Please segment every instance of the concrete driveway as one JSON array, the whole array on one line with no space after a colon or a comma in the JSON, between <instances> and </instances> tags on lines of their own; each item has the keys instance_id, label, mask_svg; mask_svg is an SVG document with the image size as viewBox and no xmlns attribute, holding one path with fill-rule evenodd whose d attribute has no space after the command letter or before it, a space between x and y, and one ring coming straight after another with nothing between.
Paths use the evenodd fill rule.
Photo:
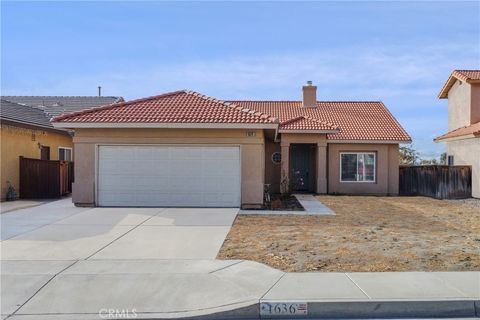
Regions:
<instances>
[{"instance_id":1,"label":"concrete driveway","mask_svg":"<svg viewBox=\"0 0 480 320\"><path fill-rule=\"evenodd\" d=\"M80 208L72 206L70 198L35 207L1 214L2 240L2 260L73 260L96 259L215 259L218 252L236 216L238 209L224 208Z\"/></svg>"},{"instance_id":2,"label":"concrete driveway","mask_svg":"<svg viewBox=\"0 0 480 320\"><path fill-rule=\"evenodd\" d=\"M202 259L214 260L236 216L238 209L172 208L78 208L72 205L71 199L64 199L31 208L17 210L1 214L1 259L2 264L1 287L2 305L1 312L3 318L13 313L37 295L39 290L45 291L47 286L56 276L77 264L98 261L100 268L106 263L106 272L121 261L132 260L132 263L149 259L158 261ZM87 280L83 277L77 281L70 279L66 282L76 287ZM64 294L54 290L56 298L71 297L71 292Z\"/></svg>"}]
</instances>

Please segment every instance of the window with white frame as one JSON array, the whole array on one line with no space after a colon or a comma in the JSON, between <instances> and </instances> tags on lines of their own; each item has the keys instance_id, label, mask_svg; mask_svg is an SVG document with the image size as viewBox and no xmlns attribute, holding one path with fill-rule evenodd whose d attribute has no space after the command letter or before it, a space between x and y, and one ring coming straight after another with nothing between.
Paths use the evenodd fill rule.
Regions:
<instances>
[{"instance_id":1,"label":"window with white frame","mask_svg":"<svg viewBox=\"0 0 480 320\"><path fill-rule=\"evenodd\" d=\"M341 152L340 163L340 182L375 182L376 164L376 153L359 153Z\"/></svg>"},{"instance_id":2,"label":"window with white frame","mask_svg":"<svg viewBox=\"0 0 480 320\"><path fill-rule=\"evenodd\" d=\"M72 161L72 148L63 147L59 147L59 160L66 161Z\"/></svg>"}]
</instances>

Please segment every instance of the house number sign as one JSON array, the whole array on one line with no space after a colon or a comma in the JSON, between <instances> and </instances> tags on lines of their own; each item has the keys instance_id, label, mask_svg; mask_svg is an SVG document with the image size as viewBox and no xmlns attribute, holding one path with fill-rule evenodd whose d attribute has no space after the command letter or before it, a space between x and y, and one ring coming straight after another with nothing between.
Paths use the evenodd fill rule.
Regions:
<instances>
[{"instance_id":1,"label":"house number sign","mask_svg":"<svg viewBox=\"0 0 480 320\"><path fill-rule=\"evenodd\" d=\"M308 314L308 307L307 303L274 303L262 302L260 305L260 316L292 316L301 315L303 316Z\"/></svg>"}]
</instances>

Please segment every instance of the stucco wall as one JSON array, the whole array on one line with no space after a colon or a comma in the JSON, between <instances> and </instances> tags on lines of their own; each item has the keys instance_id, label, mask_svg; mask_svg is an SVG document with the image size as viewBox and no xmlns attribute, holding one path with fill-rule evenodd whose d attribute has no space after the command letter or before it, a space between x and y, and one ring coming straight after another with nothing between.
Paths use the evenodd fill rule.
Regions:
<instances>
[{"instance_id":1,"label":"stucco wall","mask_svg":"<svg viewBox=\"0 0 480 320\"><path fill-rule=\"evenodd\" d=\"M446 142L447 152L448 155L454 155L454 165L472 165L472 196L476 198L480 198L480 138L472 138L470 139L459 140Z\"/></svg>"},{"instance_id":2,"label":"stucco wall","mask_svg":"<svg viewBox=\"0 0 480 320\"><path fill-rule=\"evenodd\" d=\"M364 194L387 195L398 195L399 164L398 144L332 144L328 143L328 193L333 194ZM340 182L340 152L376 152L376 182Z\"/></svg>"},{"instance_id":3,"label":"stucco wall","mask_svg":"<svg viewBox=\"0 0 480 320\"><path fill-rule=\"evenodd\" d=\"M279 193L280 191L281 163L277 164L273 163L271 157L274 152L281 152L280 143L275 143L271 141L266 141L265 146L265 183L270 184L271 186L271 192L275 193Z\"/></svg>"},{"instance_id":4,"label":"stucco wall","mask_svg":"<svg viewBox=\"0 0 480 320\"><path fill-rule=\"evenodd\" d=\"M471 85L465 82L459 83L461 82L457 80L452 87L448 93L448 132L458 128L465 126L470 125L471 115L470 107L471 105Z\"/></svg>"},{"instance_id":5,"label":"stucco wall","mask_svg":"<svg viewBox=\"0 0 480 320\"><path fill-rule=\"evenodd\" d=\"M19 157L22 156L29 158L40 159L40 151L39 144L50 147L50 160L58 160L58 147L73 147L72 139L69 135L57 133L53 131L36 130L32 128L16 126L2 123L0 131L1 141L1 200L5 199L7 185L6 181L10 181L19 195ZM34 134L35 139L32 138Z\"/></svg>"},{"instance_id":6,"label":"stucco wall","mask_svg":"<svg viewBox=\"0 0 480 320\"><path fill-rule=\"evenodd\" d=\"M241 145L242 197L242 206L248 207L250 206L257 207L263 204L263 194L265 158L264 153L264 136L262 130L248 130L256 132L254 137L247 136L247 130L234 129L230 130L186 129L76 129L75 134L75 181L73 185L73 202L79 205L95 205L95 176L96 148L97 144L212 144Z\"/></svg>"}]
</instances>

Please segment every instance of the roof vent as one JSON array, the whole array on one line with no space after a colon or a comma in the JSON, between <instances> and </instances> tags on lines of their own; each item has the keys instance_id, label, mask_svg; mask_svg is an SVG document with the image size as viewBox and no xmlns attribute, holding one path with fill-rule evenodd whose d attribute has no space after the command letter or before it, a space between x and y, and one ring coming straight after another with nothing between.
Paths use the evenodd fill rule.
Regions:
<instances>
[{"instance_id":1,"label":"roof vent","mask_svg":"<svg viewBox=\"0 0 480 320\"><path fill-rule=\"evenodd\" d=\"M303 86L303 107L316 107L317 98L316 95L316 91L317 87L312 84L312 81L307 81L306 85Z\"/></svg>"}]
</instances>

